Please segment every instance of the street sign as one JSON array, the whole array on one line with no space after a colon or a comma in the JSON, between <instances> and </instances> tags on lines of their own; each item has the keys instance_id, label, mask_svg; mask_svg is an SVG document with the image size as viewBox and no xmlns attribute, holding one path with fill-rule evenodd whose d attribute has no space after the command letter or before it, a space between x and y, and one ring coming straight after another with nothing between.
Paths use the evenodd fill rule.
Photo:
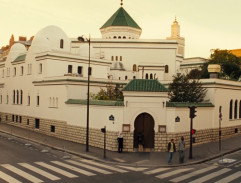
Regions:
<instances>
[{"instance_id":1,"label":"street sign","mask_svg":"<svg viewBox=\"0 0 241 183\"><path fill-rule=\"evenodd\" d=\"M110 121L114 121L114 116L112 115L110 115L109 118Z\"/></svg>"}]
</instances>

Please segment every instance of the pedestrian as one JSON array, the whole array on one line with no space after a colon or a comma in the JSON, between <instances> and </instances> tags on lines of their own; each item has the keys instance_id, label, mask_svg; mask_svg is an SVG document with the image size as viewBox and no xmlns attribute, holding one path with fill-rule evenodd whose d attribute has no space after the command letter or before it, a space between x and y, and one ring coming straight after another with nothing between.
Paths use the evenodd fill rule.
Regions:
<instances>
[{"instance_id":1,"label":"pedestrian","mask_svg":"<svg viewBox=\"0 0 241 183\"><path fill-rule=\"evenodd\" d=\"M143 141L144 135L143 134L139 132L137 137L138 139L138 149L141 153L143 151L143 147L144 145Z\"/></svg>"},{"instance_id":2,"label":"pedestrian","mask_svg":"<svg viewBox=\"0 0 241 183\"><path fill-rule=\"evenodd\" d=\"M178 145L179 159L179 163L184 163L185 153L185 143L183 135L179 141Z\"/></svg>"},{"instance_id":3,"label":"pedestrian","mask_svg":"<svg viewBox=\"0 0 241 183\"><path fill-rule=\"evenodd\" d=\"M174 139L170 139L172 140L168 143L168 153L169 151L168 156L168 164L170 164L171 163L174 152L176 152L176 147L174 141Z\"/></svg>"},{"instance_id":4,"label":"pedestrian","mask_svg":"<svg viewBox=\"0 0 241 183\"><path fill-rule=\"evenodd\" d=\"M118 152L121 153L123 149L123 136L121 132L120 131L118 138L117 137L118 145Z\"/></svg>"}]
</instances>

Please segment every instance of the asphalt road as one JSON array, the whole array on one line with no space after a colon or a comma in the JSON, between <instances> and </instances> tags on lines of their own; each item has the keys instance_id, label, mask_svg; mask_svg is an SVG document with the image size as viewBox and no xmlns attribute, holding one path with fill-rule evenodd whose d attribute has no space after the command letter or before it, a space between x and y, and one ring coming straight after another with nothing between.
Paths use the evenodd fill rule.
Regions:
<instances>
[{"instance_id":1,"label":"asphalt road","mask_svg":"<svg viewBox=\"0 0 241 183\"><path fill-rule=\"evenodd\" d=\"M191 182L193 183L208 182L227 183L229 182L236 183L241 183L241 151L226 156L215 160L197 165L193 165L177 167L136 167L132 165L118 165L102 162L93 161L68 154L64 152L51 149L38 144L29 144L29 142L18 138L9 138L10 136L0 133L0 183L4 183L8 182L13 183L28 183L32 182L37 183L43 182L50 183L75 183L79 182L84 183L97 183L101 182L110 183L155 183L159 182L166 183L174 182L183 183Z\"/></svg>"}]
</instances>

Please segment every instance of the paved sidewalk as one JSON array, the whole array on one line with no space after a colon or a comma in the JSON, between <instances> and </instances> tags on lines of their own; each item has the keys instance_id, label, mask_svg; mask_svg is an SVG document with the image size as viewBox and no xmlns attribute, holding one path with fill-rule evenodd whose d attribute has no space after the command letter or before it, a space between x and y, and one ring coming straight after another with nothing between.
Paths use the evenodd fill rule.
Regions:
<instances>
[{"instance_id":1,"label":"paved sidewalk","mask_svg":"<svg viewBox=\"0 0 241 183\"><path fill-rule=\"evenodd\" d=\"M104 153L103 149L97 148L90 146L89 148L89 152L84 151L86 147L84 144L80 144L64 140L38 133L35 131L31 131L21 128L5 124L0 123L0 132L5 135L19 137L31 142L36 142L50 147L51 148L60 150L68 152L72 154L77 155L82 157L99 161L105 161L117 163L130 164L134 166L170 166L167 162L168 154L167 152L126 152L120 153L116 152L106 151L106 159L104 159ZM241 135L236 135L238 136L222 140L222 153L219 153L219 141L204 144L200 145L193 145L193 159L189 160L189 149L186 149L186 155L184 164L181 164L182 166L187 164L198 163L211 160L211 159L219 157L223 154L227 154L231 152L236 151L241 149ZM175 153L171 166L179 166L181 165L178 162L178 153Z\"/></svg>"}]
</instances>

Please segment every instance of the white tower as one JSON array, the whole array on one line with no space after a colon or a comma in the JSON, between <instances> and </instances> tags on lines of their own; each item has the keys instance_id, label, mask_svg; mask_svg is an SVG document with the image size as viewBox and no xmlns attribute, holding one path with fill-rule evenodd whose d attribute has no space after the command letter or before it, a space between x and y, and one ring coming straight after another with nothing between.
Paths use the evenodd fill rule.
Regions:
<instances>
[{"instance_id":1,"label":"white tower","mask_svg":"<svg viewBox=\"0 0 241 183\"><path fill-rule=\"evenodd\" d=\"M168 40L176 40L178 44L178 48L177 53L178 54L182 55L184 58L185 50L185 39L184 37L180 37L180 26L177 21L175 16L175 20L171 26L171 37L167 37Z\"/></svg>"}]
</instances>

